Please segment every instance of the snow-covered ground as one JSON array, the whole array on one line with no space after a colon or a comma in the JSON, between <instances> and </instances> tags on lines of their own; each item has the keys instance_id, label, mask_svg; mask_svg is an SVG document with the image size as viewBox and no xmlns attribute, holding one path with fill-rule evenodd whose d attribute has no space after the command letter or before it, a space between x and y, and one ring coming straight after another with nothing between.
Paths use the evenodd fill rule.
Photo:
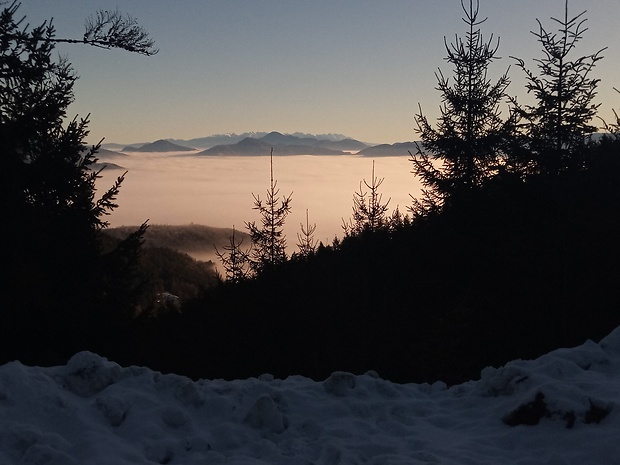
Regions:
<instances>
[{"instance_id":1,"label":"snow-covered ground","mask_svg":"<svg viewBox=\"0 0 620 465\"><path fill-rule=\"evenodd\" d=\"M78 353L67 365L51 368L27 367L16 361L0 367L0 464L196 464L494 464L593 464L620 464L620 327L599 344L590 341L577 348L557 350L534 361L515 361L502 368L485 368L481 379L447 389L443 383L398 385L381 379L371 372L360 376L337 372L322 383L295 376L280 381L267 374L259 378L235 381L205 380L195 382L177 375L163 375L141 367L123 368L92 353Z\"/></svg>"}]
</instances>

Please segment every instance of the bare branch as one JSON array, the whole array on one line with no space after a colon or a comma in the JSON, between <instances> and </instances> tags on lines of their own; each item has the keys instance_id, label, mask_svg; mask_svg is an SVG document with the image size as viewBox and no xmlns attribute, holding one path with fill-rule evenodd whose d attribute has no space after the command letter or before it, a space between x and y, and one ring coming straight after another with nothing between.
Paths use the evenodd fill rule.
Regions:
<instances>
[{"instance_id":1,"label":"bare branch","mask_svg":"<svg viewBox=\"0 0 620 465\"><path fill-rule=\"evenodd\" d=\"M136 53L148 56L154 55L158 53L158 49L154 48L154 40L150 38L148 32L137 23L137 20L129 15L123 15L117 10L112 11L104 10L100 10L95 15L91 15L86 21L85 26L85 32L82 39L48 38L48 42L59 43L85 44L105 49L117 48Z\"/></svg>"}]
</instances>

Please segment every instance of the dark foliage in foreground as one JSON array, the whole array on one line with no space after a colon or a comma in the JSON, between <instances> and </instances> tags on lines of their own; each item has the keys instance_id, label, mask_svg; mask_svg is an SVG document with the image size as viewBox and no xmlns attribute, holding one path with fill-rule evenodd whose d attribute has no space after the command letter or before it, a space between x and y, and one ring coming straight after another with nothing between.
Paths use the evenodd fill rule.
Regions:
<instances>
[{"instance_id":1,"label":"dark foliage in foreground","mask_svg":"<svg viewBox=\"0 0 620 465\"><path fill-rule=\"evenodd\" d=\"M292 260L241 284L220 286L184 308L183 315L173 314L139 323L130 344L140 348L141 355L128 353L127 363L143 363L157 369L201 377L243 378L269 372L282 377L299 374L321 379L338 369L359 373L375 369L383 377L397 381L443 381L454 383L477 377L484 366L500 365L512 359L534 357L558 347L576 345L589 338L597 340L620 324L620 296L616 291L620 276L620 191L615 183L620 175L619 141L606 140L589 148L590 169L556 176L536 175L524 182L516 176L494 180L465 202L407 226L348 237L335 247L322 247L304 260Z\"/></svg>"},{"instance_id":2,"label":"dark foliage in foreground","mask_svg":"<svg viewBox=\"0 0 620 465\"><path fill-rule=\"evenodd\" d=\"M538 107L520 107L513 98L509 120L503 122L496 106L504 99L508 79L505 75L494 85L486 76L487 65L495 59L496 47L480 38L477 1L461 2L469 29L465 39L448 48L448 61L456 66L454 85L439 75L439 87L445 104L436 130L419 114L418 121L423 144L436 158L421 152L412 161L427 191L421 202L414 202L412 223L397 216L383 224L385 210L375 189L381 183L366 184L371 191L370 202L360 192L354 206L354 220L344 239L303 257L277 263L248 280L219 286L185 307L183 313L137 322L131 342L141 353L129 351L125 362L146 364L157 369L201 377L243 378L269 372L280 377L299 374L321 379L340 369L357 373L373 370L393 381L443 381L454 383L477 377L482 368L515 359L535 357L558 347L577 345L588 339L599 339L619 325L620 233L620 142L617 135L594 143L589 136L597 106L591 104L598 81L587 77L600 56L596 54L569 61L563 59L583 33L581 15L569 20L567 5L564 20L557 20L564 35L548 34L543 27L537 36L545 52L540 78L526 70L528 88L538 100ZM549 51L559 47L565 52L559 61Z\"/></svg>"},{"instance_id":3,"label":"dark foliage in foreground","mask_svg":"<svg viewBox=\"0 0 620 465\"><path fill-rule=\"evenodd\" d=\"M95 185L100 173L94 170L98 146L87 147L88 119L66 120L67 109L74 99L73 87L77 78L68 62L54 57L54 45L59 42L75 42L107 48L119 48L145 54L155 53L148 35L131 19L105 13L89 21L82 41L57 38L51 21L31 28L18 13L19 2L3 2L0 11L0 142L4 180L0 184L0 210L2 214L0 252L3 276L0 280L0 363L17 358L26 363L59 363L82 348L107 347L119 329L128 323L139 292L135 267L146 224L119 241L114 249L103 252L99 233L108 226L105 216L114 210L123 175L107 190L96 192Z\"/></svg>"},{"instance_id":4,"label":"dark foliage in foreground","mask_svg":"<svg viewBox=\"0 0 620 465\"><path fill-rule=\"evenodd\" d=\"M279 377L301 374L322 380L338 369L358 373L373 370L393 381L443 381L455 383L477 377L482 368L515 359L535 357L555 348L599 339L620 324L620 295L616 289L620 278L620 188L620 139L615 135L595 143L586 137L581 123L570 133L574 146L560 142L552 151L527 124L517 139L520 150L491 170L483 163L481 180L465 194L450 192L449 200L421 210L412 223L397 214L388 219L372 181L370 204L361 190L356 204L359 216L342 241L269 263L253 277L207 287L214 275L188 258L160 248L139 258L145 227L105 250L102 243L103 215L113 208L121 178L100 201L94 201L94 150L83 156L86 121L62 124L75 80L63 62L46 69L44 59L33 82L23 81L19 93L2 91L0 133L6 154L7 183L3 184L3 211L10 220L5 223L2 262L10 274L3 281L4 308L0 317L0 356L37 364L60 363L77 350L93 350L122 364L136 364L198 378L244 378L269 372ZM154 293L171 290L194 300L185 301L181 312L135 312L147 273ZM52 29L41 28L33 43L43 58L49 57ZM56 105L29 105L48 91L55 95ZM274 201L269 231L280 230ZM549 137L565 136L563 123L550 128ZM9 65L4 80L26 79L31 73L13 75ZM447 179L469 179L460 172L445 171ZM16 27L6 10L0 25ZM543 399L533 406L546 416ZM23 53L17 49L7 55L15 59ZM536 117L523 110L524 119ZM594 422L602 413L593 411ZM518 419L519 424L537 420Z\"/></svg>"}]
</instances>

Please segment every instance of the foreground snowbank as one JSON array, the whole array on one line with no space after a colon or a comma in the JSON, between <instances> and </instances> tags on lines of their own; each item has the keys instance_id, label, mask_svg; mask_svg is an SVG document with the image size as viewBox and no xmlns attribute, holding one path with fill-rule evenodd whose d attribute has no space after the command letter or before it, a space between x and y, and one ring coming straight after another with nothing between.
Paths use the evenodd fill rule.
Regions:
<instances>
[{"instance_id":1,"label":"foreground snowbank","mask_svg":"<svg viewBox=\"0 0 620 465\"><path fill-rule=\"evenodd\" d=\"M322 383L295 376L282 381L265 374L261 378L228 382L220 380L195 382L177 375L164 375L139 367L123 368L91 353L79 353L65 366L50 368L25 367L17 361L0 367L0 464L167 464L428 464L616 464L620 458L620 423L617 401L620 390L620 327L599 344L588 342L578 348L557 350L534 361L515 361L500 369L485 368L481 379L447 389L441 382L433 385L398 385L380 379L373 372L360 376L337 372Z\"/></svg>"}]
</instances>

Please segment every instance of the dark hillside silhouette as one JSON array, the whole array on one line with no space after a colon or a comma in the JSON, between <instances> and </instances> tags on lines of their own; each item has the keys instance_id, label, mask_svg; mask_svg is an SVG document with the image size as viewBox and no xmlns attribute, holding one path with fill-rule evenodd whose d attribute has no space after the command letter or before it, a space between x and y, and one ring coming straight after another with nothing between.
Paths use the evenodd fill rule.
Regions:
<instances>
[{"instance_id":1,"label":"dark hillside silhouette","mask_svg":"<svg viewBox=\"0 0 620 465\"><path fill-rule=\"evenodd\" d=\"M73 88L76 77L68 61L55 57L54 46L60 42L77 43L105 48L119 48L146 55L157 53L148 35L132 18L103 10L87 20L83 38L79 40L58 38L50 21L31 29L18 13L19 2L5 3L0 11L0 140L2 148L4 180L0 185L0 199L3 218L0 261L5 269L1 283L3 302L0 312L0 363L19 358L22 362L39 364L64 361L78 350L88 347L95 350L128 321L139 293L139 284L136 280L136 264L146 224L132 232L112 249L104 252L101 248L100 233L107 225L104 217L116 207L116 197L123 179L121 174L112 186L95 194L95 182L100 173L93 170L98 146L88 148L85 144L88 121L83 119L66 120L66 109L74 99Z\"/></svg>"},{"instance_id":2,"label":"dark hillside silhouette","mask_svg":"<svg viewBox=\"0 0 620 465\"><path fill-rule=\"evenodd\" d=\"M496 107L505 97L507 74L494 83L487 79L486 66L495 59L496 43L481 41L477 2L462 3L469 32L447 49L456 71L454 84L439 73L439 87L446 105L436 129L420 113L418 117L424 150L414 162L414 171L425 180L428 195L414 206L415 219L409 223L399 214L370 231L355 232L327 246L322 244L301 260L286 260L266 272L234 284L215 287L185 307L183 314L169 314L137 328L135 340L142 354L130 361L198 377L235 379L271 373L278 377L300 374L323 380L334 371L363 372L376 369L380 376L396 381L457 383L476 378L485 366L499 366L513 359L535 357L556 348L581 344L587 339L599 340L620 324L620 293L616 292L620 276L620 188L620 141L617 136L575 139L575 145L561 143L562 165L571 169L550 170L544 161L556 151L547 152L545 143L558 127L564 137L563 123L540 135L528 122L542 113L513 107L506 120L501 118ZM582 136L592 114L585 112L573 130ZM578 70L585 84L591 66ZM589 107L589 91L585 91L583 101ZM544 46L550 38L541 33Z\"/></svg>"},{"instance_id":3,"label":"dark hillside silhouette","mask_svg":"<svg viewBox=\"0 0 620 465\"><path fill-rule=\"evenodd\" d=\"M616 283L620 276L620 249L618 245L620 196L614 180L620 175L617 142L600 154L600 164L581 174L564 178L560 189L543 176L524 183L490 183L458 208L446 208L440 215L416 221L410 226L344 238L337 246L322 247L302 261L292 260L252 280L210 290L205 296L185 306L183 315L168 315L164 320L150 321L139 337L144 357L135 361L166 371L180 372L195 377L242 378L268 372L283 378L296 373L323 380L337 369L359 373L375 369L381 376L399 382L432 382L440 379L452 384L475 378L486 365L499 366L515 358L533 358L555 348L577 345L589 338L596 340L620 324L619 299Z\"/></svg>"},{"instance_id":4,"label":"dark hillside silhouette","mask_svg":"<svg viewBox=\"0 0 620 465\"><path fill-rule=\"evenodd\" d=\"M195 253L202 254L207 253L214 254L215 250L215 246L220 246L227 243L232 229L206 226L197 224L179 225L170 225L150 224L144 236L144 247L152 247L169 248L189 254ZM118 227L105 229L105 235L110 236L117 239L121 239L131 232L135 230L137 226L122 226ZM249 237L246 233L237 231L238 239L247 239L249 242Z\"/></svg>"},{"instance_id":5,"label":"dark hillside silhouette","mask_svg":"<svg viewBox=\"0 0 620 465\"><path fill-rule=\"evenodd\" d=\"M554 86L555 90L581 93L585 114L555 106L546 122L539 108L520 108L516 102L505 119L497 112L508 83L507 74L494 81L487 79L486 66L496 58L496 42L480 38L477 2L462 2L468 29L465 38L447 46L448 60L455 68L454 81L438 74L443 112L436 127L418 113L422 150L413 160L414 172L424 180L427 195L413 205L414 220L395 212L390 216L379 192L381 181L373 175L354 197L354 217L345 236L328 245L313 242L309 216L299 238L306 251L287 258L282 226L290 210L290 196L280 198L273 172L265 201L254 197L259 221L247 223L254 249L242 249L236 236L229 243L229 282L223 282L194 260L168 249L142 248L147 225L111 242L104 241L105 213L116 207L115 200L123 176L98 200L93 196L95 148L85 153L86 121L63 121L75 78L66 63L51 60L50 28L21 31L13 19L14 5L0 14L0 34L10 46L1 49L0 132L8 175L0 197L7 220L3 224L2 263L7 271L1 285L5 301L0 314L0 351L4 362L13 358L36 364L59 362L81 349L93 350L124 365L141 365L198 378L244 378L269 373L281 378L296 374L323 380L336 370L363 373L372 369L391 381L459 383L477 377L483 368L604 337L620 324L620 187L620 141L617 122L610 124L611 136L590 138L586 130L594 114L590 99L597 83L589 80L590 66L572 68L587 86ZM542 28L539 36L545 50L562 36L547 36ZM264 149L266 142L248 138L239 144ZM256 264L253 275L237 268L237 264ZM582 24L565 16L562 28ZM566 101L551 92L543 96L557 103ZM174 299L173 293L184 294L180 308ZM539 80L532 74L529 89ZM28 58L29 46L38 52ZM593 63L599 55L584 59Z\"/></svg>"}]
</instances>

